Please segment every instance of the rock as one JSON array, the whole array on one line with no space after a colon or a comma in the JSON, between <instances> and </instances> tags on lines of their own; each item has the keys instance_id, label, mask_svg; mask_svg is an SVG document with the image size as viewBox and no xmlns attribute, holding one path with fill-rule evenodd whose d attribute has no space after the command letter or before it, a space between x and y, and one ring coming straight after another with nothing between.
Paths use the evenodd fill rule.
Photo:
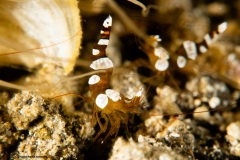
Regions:
<instances>
[{"instance_id":1,"label":"rock","mask_svg":"<svg viewBox=\"0 0 240 160\"><path fill-rule=\"evenodd\" d=\"M43 98L32 92L23 92L23 94L17 94L8 102L7 106L10 117L12 117L12 120L15 126L18 130L24 130L28 128L30 123L34 120L38 118L38 117L43 111L44 110L42 104L43 106L44 101Z\"/></svg>"},{"instance_id":2,"label":"rock","mask_svg":"<svg viewBox=\"0 0 240 160\"><path fill-rule=\"evenodd\" d=\"M227 131L227 135L225 137L227 141L231 144L230 148L230 152L235 155L238 156L240 156L240 121L235 121L237 122L233 122L228 125L226 129Z\"/></svg>"}]
</instances>

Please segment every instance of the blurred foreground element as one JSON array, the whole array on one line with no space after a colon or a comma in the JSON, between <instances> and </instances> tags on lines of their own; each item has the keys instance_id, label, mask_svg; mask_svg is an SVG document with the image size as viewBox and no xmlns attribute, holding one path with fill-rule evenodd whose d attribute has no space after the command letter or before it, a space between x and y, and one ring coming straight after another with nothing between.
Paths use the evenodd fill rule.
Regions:
<instances>
[{"instance_id":1,"label":"blurred foreground element","mask_svg":"<svg viewBox=\"0 0 240 160\"><path fill-rule=\"evenodd\" d=\"M75 0L34 0L24 1L0 1L0 56L5 55L0 61L0 65L22 65L29 68L33 68L39 65L51 65L51 64L62 67L65 75L71 72L75 63L75 60L79 53L79 50L82 34L80 23L78 4Z\"/></svg>"}]
</instances>

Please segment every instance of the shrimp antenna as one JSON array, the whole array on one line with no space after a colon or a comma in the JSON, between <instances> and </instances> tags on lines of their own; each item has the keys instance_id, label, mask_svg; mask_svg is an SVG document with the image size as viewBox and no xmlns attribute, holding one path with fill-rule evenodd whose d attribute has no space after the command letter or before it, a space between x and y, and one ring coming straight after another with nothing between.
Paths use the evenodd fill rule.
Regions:
<instances>
[{"instance_id":1,"label":"shrimp antenna","mask_svg":"<svg viewBox=\"0 0 240 160\"><path fill-rule=\"evenodd\" d=\"M40 47L33 48L21 51L12 52L6 53L2 53L0 54L1 56L15 54L26 52L30 51L43 49L46 48L55 46L63 43L68 41L72 39L76 36L81 33L81 30L80 30L71 37L62 41L49 45Z\"/></svg>"},{"instance_id":2,"label":"shrimp antenna","mask_svg":"<svg viewBox=\"0 0 240 160\"><path fill-rule=\"evenodd\" d=\"M228 106L215 109L207 110L209 111L204 111L192 112L182 113L168 114L154 115L142 114L145 116L175 116L184 115L188 115L197 113L198 114L202 113L211 112L215 111L222 110L229 108L237 104L238 103L233 103L235 104L228 105Z\"/></svg>"}]
</instances>

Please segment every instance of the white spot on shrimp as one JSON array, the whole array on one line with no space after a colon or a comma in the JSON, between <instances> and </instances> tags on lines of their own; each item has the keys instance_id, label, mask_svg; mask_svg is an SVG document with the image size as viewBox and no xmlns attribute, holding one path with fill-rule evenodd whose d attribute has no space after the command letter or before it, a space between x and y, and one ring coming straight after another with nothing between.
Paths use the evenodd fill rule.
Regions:
<instances>
[{"instance_id":1,"label":"white spot on shrimp","mask_svg":"<svg viewBox=\"0 0 240 160\"><path fill-rule=\"evenodd\" d=\"M93 49L92 52L93 55L97 55L101 52L97 49Z\"/></svg>"},{"instance_id":2,"label":"white spot on shrimp","mask_svg":"<svg viewBox=\"0 0 240 160\"><path fill-rule=\"evenodd\" d=\"M111 60L107 57L102 57L104 58L100 58L92 62L93 63L89 66L93 69L96 70L102 69L106 69L113 68L113 64Z\"/></svg>"},{"instance_id":3,"label":"white spot on shrimp","mask_svg":"<svg viewBox=\"0 0 240 160\"><path fill-rule=\"evenodd\" d=\"M96 98L95 102L98 107L102 109L106 107L108 103L108 98L106 94L99 94Z\"/></svg>"},{"instance_id":4,"label":"white spot on shrimp","mask_svg":"<svg viewBox=\"0 0 240 160\"><path fill-rule=\"evenodd\" d=\"M218 31L219 33L223 33L227 28L228 27L228 23L226 22L224 22L219 25L218 26Z\"/></svg>"},{"instance_id":5,"label":"white spot on shrimp","mask_svg":"<svg viewBox=\"0 0 240 160\"><path fill-rule=\"evenodd\" d=\"M168 53L164 48L160 47L159 47L154 50L154 54L160 58L165 59L169 59L169 57Z\"/></svg>"},{"instance_id":6,"label":"white spot on shrimp","mask_svg":"<svg viewBox=\"0 0 240 160\"><path fill-rule=\"evenodd\" d=\"M212 39L209 34L206 34L204 37L204 39L206 42L208 46L212 43Z\"/></svg>"},{"instance_id":7,"label":"white spot on shrimp","mask_svg":"<svg viewBox=\"0 0 240 160\"><path fill-rule=\"evenodd\" d=\"M98 83L100 81L100 77L97 75L92 75L89 79L88 84L91 85Z\"/></svg>"},{"instance_id":8,"label":"white spot on shrimp","mask_svg":"<svg viewBox=\"0 0 240 160\"><path fill-rule=\"evenodd\" d=\"M120 94L120 93L111 89L106 89L105 92L107 96L115 102L121 99Z\"/></svg>"},{"instance_id":9,"label":"white spot on shrimp","mask_svg":"<svg viewBox=\"0 0 240 160\"><path fill-rule=\"evenodd\" d=\"M183 46L186 52L189 59L195 60L197 56L197 50L196 43L191 41L184 41L183 44Z\"/></svg>"},{"instance_id":10,"label":"white spot on shrimp","mask_svg":"<svg viewBox=\"0 0 240 160\"><path fill-rule=\"evenodd\" d=\"M98 45L108 45L109 41L109 39L100 39L98 43Z\"/></svg>"},{"instance_id":11,"label":"white spot on shrimp","mask_svg":"<svg viewBox=\"0 0 240 160\"><path fill-rule=\"evenodd\" d=\"M186 62L187 62L186 58L182 56L178 56L177 60L177 64L179 68L182 68L186 66Z\"/></svg>"},{"instance_id":12,"label":"white spot on shrimp","mask_svg":"<svg viewBox=\"0 0 240 160\"><path fill-rule=\"evenodd\" d=\"M164 71L169 67L169 63L167 59L158 59L155 64L155 68L160 71Z\"/></svg>"},{"instance_id":13,"label":"white spot on shrimp","mask_svg":"<svg viewBox=\"0 0 240 160\"><path fill-rule=\"evenodd\" d=\"M208 50L205 46L201 45L200 48L199 48L201 53L206 53Z\"/></svg>"},{"instance_id":14,"label":"white spot on shrimp","mask_svg":"<svg viewBox=\"0 0 240 160\"><path fill-rule=\"evenodd\" d=\"M107 28L112 26L112 17L109 15L105 20L103 24L104 27Z\"/></svg>"}]
</instances>

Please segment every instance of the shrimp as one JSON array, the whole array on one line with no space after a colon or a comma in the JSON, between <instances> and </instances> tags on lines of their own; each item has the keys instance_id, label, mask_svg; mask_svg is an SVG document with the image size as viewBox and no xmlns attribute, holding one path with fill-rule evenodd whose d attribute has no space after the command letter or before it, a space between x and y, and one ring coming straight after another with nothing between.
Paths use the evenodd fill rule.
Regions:
<instances>
[{"instance_id":1,"label":"shrimp","mask_svg":"<svg viewBox=\"0 0 240 160\"><path fill-rule=\"evenodd\" d=\"M120 125L122 121L125 124L127 129L128 119L128 113L139 113L135 110L139 105L141 100L141 96L142 90L139 91L133 99L128 99L118 92L114 90L109 88L110 77L112 73L113 69L113 64L111 60L106 56L105 50L108 44L109 40L110 30L112 23L112 18L110 15L103 23L102 29L100 33L101 37L97 44L93 47L92 53L93 61L90 66L94 70L106 70L106 73L101 73L94 75L90 77L88 82L91 95L91 99L94 101L94 105L92 123L93 124L95 117L101 129L98 133L94 139L94 142L98 138L100 134L106 132L109 124L110 128L106 137L104 138L106 139L110 136L115 134L115 138L117 136ZM105 123L103 125L100 119L104 119ZM100 112L100 117L98 116Z\"/></svg>"}]
</instances>

